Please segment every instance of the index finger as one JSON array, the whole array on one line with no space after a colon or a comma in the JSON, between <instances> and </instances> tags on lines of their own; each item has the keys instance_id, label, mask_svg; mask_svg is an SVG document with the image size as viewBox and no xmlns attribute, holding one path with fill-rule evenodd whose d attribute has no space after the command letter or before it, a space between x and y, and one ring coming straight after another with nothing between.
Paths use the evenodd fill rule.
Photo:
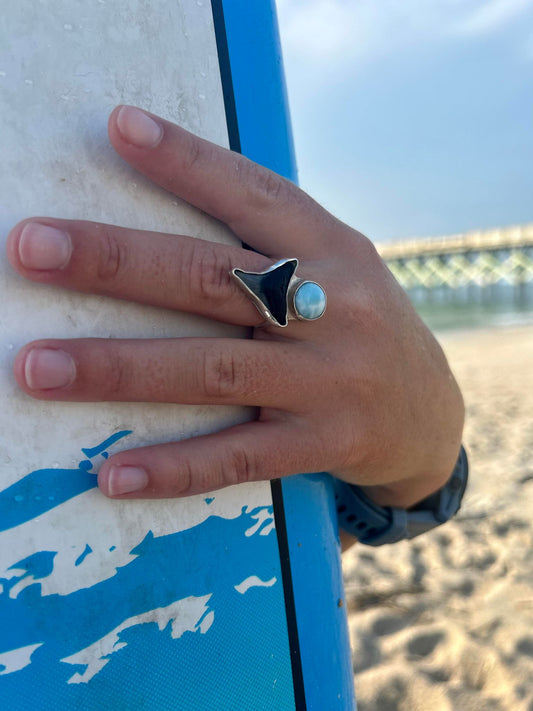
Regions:
<instances>
[{"instance_id":1,"label":"index finger","mask_svg":"<svg viewBox=\"0 0 533 711\"><path fill-rule=\"evenodd\" d=\"M131 106L119 106L112 113L109 120L109 134L112 145L128 163L163 187L186 201L227 224L234 233L253 248L267 255L277 258L291 256L317 258L323 257L328 235L337 221L307 195L291 182L239 154L202 139L170 122Z\"/></svg>"}]
</instances>

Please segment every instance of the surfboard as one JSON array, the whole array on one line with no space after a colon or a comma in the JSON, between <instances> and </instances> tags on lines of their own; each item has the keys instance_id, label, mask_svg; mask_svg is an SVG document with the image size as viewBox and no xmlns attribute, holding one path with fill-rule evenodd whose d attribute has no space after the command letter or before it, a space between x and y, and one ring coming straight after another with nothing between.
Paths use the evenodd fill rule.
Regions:
<instances>
[{"instance_id":1,"label":"surfboard","mask_svg":"<svg viewBox=\"0 0 533 711\"><path fill-rule=\"evenodd\" d=\"M354 709L353 689L334 502L328 475L318 474L240 486L186 499L155 501L110 501L95 488L99 463L119 449L195 436L243 421L253 415L244 408L167 405L50 403L33 401L17 389L11 371L14 354L25 342L42 337L167 337L200 335L244 337L243 330L192 316L30 284L11 271L4 257L0 261L0 336L2 408L0 446L0 705L6 711L25 709L158 709ZM3 134L2 235L24 216L39 215L87 219L235 244L237 239L227 229L148 182L118 159L106 138L107 115L119 103L137 104L296 180L274 4L269 1L179 0L55 1L11 4L5 9L0 32L0 119Z\"/></svg>"}]
</instances>

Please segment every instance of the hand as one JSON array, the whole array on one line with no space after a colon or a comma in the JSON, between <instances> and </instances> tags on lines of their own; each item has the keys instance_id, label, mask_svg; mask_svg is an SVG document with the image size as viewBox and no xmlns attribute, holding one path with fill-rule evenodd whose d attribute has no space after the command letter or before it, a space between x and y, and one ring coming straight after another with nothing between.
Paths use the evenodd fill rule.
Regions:
<instances>
[{"instance_id":1,"label":"hand","mask_svg":"<svg viewBox=\"0 0 533 711\"><path fill-rule=\"evenodd\" d=\"M170 402L198 404L233 404L259 407L258 419L214 434L121 452L109 458L99 471L99 486L108 497L184 497L245 481L276 478L296 473L327 471L349 482L368 487L367 493L380 503L407 507L438 489L451 474L459 451L463 421L463 401L440 348L366 237L337 220L293 184L237 154L207 142L166 121L131 107L117 107L109 119L109 136L114 148L126 161L166 189L227 224L238 237L260 253L183 236L151 233L82 221L36 218L19 223L9 235L7 247L11 264L23 276L36 282L200 314L224 322L254 327L254 340L197 338L119 341L114 339L43 340L26 345L17 356L13 372L21 388L32 397L44 400ZM314 322L291 321L287 328L259 327L262 317L228 275L232 266L260 272L284 257L299 257L298 276L319 282L328 294L326 315Z\"/></svg>"}]
</instances>

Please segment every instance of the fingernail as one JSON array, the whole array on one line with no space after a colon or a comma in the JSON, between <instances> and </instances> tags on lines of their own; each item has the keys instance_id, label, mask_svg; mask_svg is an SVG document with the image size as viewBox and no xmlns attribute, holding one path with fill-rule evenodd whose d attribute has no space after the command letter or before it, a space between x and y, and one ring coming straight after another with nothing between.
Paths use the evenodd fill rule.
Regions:
<instances>
[{"instance_id":1,"label":"fingernail","mask_svg":"<svg viewBox=\"0 0 533 711\"><path fill-rule=\"evenodd\" d=\"M107 495L112 496L124 494L142 490L148 485L148 476L145 470L131 466L112 466L109 472L107 482Z\"/></svg>"},{"instance_id":2,"label":"fingernail","mask_svg":"<svg viewBox=\"0 0 533 711\"><path fill-rule=\"evenodd\" d=\"M54 270L64 268L69 262L72 251L72 244L68 234L56 228L36 223L29 223L24 226L20 236L18 247L19 257L24 267L35 270Z\"/></svg>"},{"instance_id":3,"label":"fingernail","mask_svg":"<svg viewBox=\"0 0 533 711\"><path fill-rule=\"evenodd\" d=\"M27 354L24 365L24 374L26 383L29 388L33 390L42 390L66 387L72 383L76 376L76 369L75 364L70 355L63 351L59 350L44 348L34 348Z\"/></svg>"},{"instance_id":4,"label":"fingernail","mask_svg":"<svg viewBox=\"0 0 533 711\"><path fill-rule=\"evenodd\" d=\"M163 135L163 128L145 113L141 110L130 106L122 106L117 116L117 126L124 140L131 144L140 148L151 148L157 146Z\"/></svg>"}]
</instances>

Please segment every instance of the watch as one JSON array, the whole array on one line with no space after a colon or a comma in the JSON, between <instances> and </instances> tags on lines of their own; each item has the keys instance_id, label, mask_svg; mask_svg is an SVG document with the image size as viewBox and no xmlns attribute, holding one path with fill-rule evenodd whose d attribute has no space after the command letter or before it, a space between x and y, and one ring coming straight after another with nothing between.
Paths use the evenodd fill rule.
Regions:
<instances>
[{"instance_id":1,"label":"watch","mask_svg":"<svg viewBox=\"0 0 533 711\"><path fill-rule=\"evenodd\" d=\"M408 509L380 506L371 500L358 486L334 479L335 496L339 526L363 544L378 546L416 537L446 522L456 514L460 507L468 479L468 461L465 449L462 445L453 473L446 484L439 490Z\"/></svg>"}]
</instances>

